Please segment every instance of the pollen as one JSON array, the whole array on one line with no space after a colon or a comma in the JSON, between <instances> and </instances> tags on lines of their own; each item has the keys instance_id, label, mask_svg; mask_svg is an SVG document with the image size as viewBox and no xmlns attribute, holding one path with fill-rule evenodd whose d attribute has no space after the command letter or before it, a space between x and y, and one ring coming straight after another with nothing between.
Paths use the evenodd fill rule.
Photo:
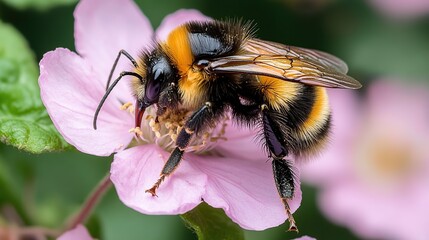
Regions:
<instances>
[{"instance_id":1,"label":"pollen","mask_svg":"<svg viewBox=\"0 0 429 240\"><path fill-rule=\"evenodd\" d=\"M159 123L160 122L157 122L153 116L149 115L147 115L146 120L150 121L149 122L149 126L153 132L154 132L156 137L159 138L161 137L161 135L160 131L161 127Z\"/></svg>"},{"instance_id":2,"label":"pollen","mask_svg":"<svg viewBox=\"0 0 429 240\"><path fill-rule=\"evenodd\" d=\"M129 113L134 113L135 109L134 110L134 105L130 102L128 102L124 104L120 107L121 110L131 112Z\"/></svg>"},{"instance_id":3,"label":"pollen","mask_svg":"<svg viewBox=\"0 0 429 240\"><path fill-rule=\"evenodd\" d=\"M143 133L139 127L134 127L136 128L131 128L129 131L129 133L133 133L140 137L144 134Z\"/></svg>"},{"instance_id":4,"label":"pollen","mask_svg":"<svg viewBox=\"0 0 429 240\"><path fill-rule=\"evenodd\" d=\"M179 134L183 129L188 133L193 135L189 144L185 150L187 152L203 153L213 148L218 141L226 141L225 133L228 125L229 117L223 117L220 121L216 121L215 127L206 127L203 132L196 133L191 129L184 127L186 121L192 114L192 112L182 109L168 110L161 116L156 116L156 107L150 107L146 109L145 115L141 124L141 128L137 127L129 130L130 133L135 134L138 138L138 144L152 144L154 143L169 152L173 151L176 146L176 141ZM126 110L133 114L133 112L129 110L135 107L130 103L125 103L121 109Z\"/></svg>"}]
</instances>

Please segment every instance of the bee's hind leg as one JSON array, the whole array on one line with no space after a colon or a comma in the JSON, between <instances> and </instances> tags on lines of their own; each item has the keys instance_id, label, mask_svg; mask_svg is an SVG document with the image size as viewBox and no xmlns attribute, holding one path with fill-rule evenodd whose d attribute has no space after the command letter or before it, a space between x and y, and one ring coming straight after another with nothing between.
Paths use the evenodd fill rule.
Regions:
<instances>
[{"instance_id":1,"label":"bee's hind leg","mask_svg":"<svg viewBox=\"0 0 429 240\"><path fill-rule=\"evenodd\" d=\"M294 174L291 165L288 161L281 158L274 158L272 162L273 172L276 185L278 191L285 208L286 212L288 216L288 220L290 225L288 231L294 231L299 232L294 218L291 211L288 201L292 199L294 195L295 188L294 183Z\"/></svg>"},{"instance_id":2,"label":"bee's hind leg","mask_svg":"<svg viewBox=\"0 0 429 240\"><path fill-rule=\"evenodd\" d=\"M263 133L266 144L272 158L272 165L275 182L277 189L285 208L290 226L289 227L289 231L298 231L298 229L290 208L288 201L292 199L295 191L294 176L291 163L283 158L288 155L288 150L286 144L285 137L279 126L273 119L266 105L261 105L262 117Z\"/></svg>"}]
</instances>

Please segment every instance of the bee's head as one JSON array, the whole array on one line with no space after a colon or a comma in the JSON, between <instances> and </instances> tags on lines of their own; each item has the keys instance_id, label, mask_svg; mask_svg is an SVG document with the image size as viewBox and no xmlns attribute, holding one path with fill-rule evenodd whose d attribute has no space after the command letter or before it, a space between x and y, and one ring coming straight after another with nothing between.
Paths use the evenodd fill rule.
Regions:
<instances>
[{"instance_id":1,"label":"bee's head","mask_svg":"<svg viewBox=\"0 0 429 240\"><path fill-rule=\"evenodd\" d=\"M145 79L136 79L133 83L133 88L134 94L136 98L135 121L135 126L140 128L142 117L146 108L154 104L158 103L160 95L165 88L173 81L175 80L175 72L172 66L167 57L163 54L156 51L147 56L144 60L144 66L145 71L143 75Z\"/></svg>"},{"instance_id":2,"label":"bee's head","mask_svg":"<svg viewBox=\"0 0 429 240\"><path fill-rule=\"evenodd\" d=\"M97 129L97 121L98 115L105 101L111 92L124 75L133 76L132 85L133 93L136 98L135 119L135 126L140 127L143 114L146 108L154 104L158 103L160 95L169 83L174 82L175 75L173 68L166 55L157 50L155 50L151 53L145 54L139 59L138 63L127 53L125 51L120 53L126 55L131 60L135 67L134 72L122 72L120 76L109 86L112 74L116 66L119 56L117 59L111 71L106 92L100 101L94 115L93 124L94 129Z\"/></svg>"}]
</instances>

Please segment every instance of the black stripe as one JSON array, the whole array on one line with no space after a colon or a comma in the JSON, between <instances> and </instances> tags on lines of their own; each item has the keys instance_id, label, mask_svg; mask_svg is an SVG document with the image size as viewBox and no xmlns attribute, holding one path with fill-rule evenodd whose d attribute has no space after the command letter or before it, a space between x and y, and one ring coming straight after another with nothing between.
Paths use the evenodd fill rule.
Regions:
<instances>
[{"instance_id":1,"label":"black stripe","mask_svg":"<svg viewBox=\"0 0 429 240\"><path fill-rule=\"evenodd\" d=\"M319 128L318 132L316 134L316 138L319 139L324 139L329 135L330 131L331 124L332 118L332 116L330 112L326 120L321 128Z\"/></svg>"},{"instance_id":2,"label":"black stripe","mask_svg":"<svg viewBox=\"0 0 429 240\"><path fill-rule=\"evenodd\" d=\"M325 121L319 123L324 124L315 132L311 132L311 136L310 134L306 134L307 138L301 139L298 134L301 130L297 130L294 135L297 135L295 136L294 147L294 153L299 156L302 155L307 155L307 153L311 153L312 149L325 140L328 136L330 132L331 122L331 114L329 114L327 118L323 120ZM304 131L308 131L305 128Z\"/></svg>"},{"instance_id":3,"label":"black stripe","mask_svg":"<svg viewBox=\"0 0 429 240\"><path fill-rule=\"evenodd\" d=\"M302 84L300 92L297 98L292 101L289 105L289 109L287 113L288 124L291 129L296 129L302 125L308 118L311 112L315 102L316 98L316 90L314 86L306 85Z\"/></svg>"}]
</instances>

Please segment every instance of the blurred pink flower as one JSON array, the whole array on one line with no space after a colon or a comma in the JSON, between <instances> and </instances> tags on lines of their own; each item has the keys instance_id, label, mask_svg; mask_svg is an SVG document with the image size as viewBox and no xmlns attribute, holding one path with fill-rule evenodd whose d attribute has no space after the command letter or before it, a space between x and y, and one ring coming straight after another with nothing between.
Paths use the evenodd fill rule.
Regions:
<instances>
[{"instance_id":1,"label":"blurred pink flower","mask_svg":"<svg viewBox=\"0 0 429 240\"><path fill-rule=\"evenodd\" d=\"M75 37L77 54L67 49L60 48L45 54L40 63L41 74L39 80L42 99L54 124L67 141L82 152L102 156L107 156L115 152L114 161L111 167L111 179L123 203L140 212L147 214L178 214L185 213L204 201L216 208L223 208L228 216L245 229L260 230L282 224L287 217L275 187L271 167L267 156L253 140L256 132L232 126L228 119L202 137L193 140L185 155L184 160L175 172L163 182L157 192L158 198L144 192L156 182L174 144L172 140L175 130L163 125L156 129L153 124L154 109L147 109L142 126L142 138L127 149L135 134L128 131L134 127L132 108L120 109L123 104L132 101L131 92L127 85L127 80L123 80L113 91L107 100L98 118L98 130L92 129L92 120L97 106L105 91L105 85L113 62L120 49L126 49L132 56L136 56L144 48L150 48L154 39L163 40L170 30L187 21L194 20L210 20L196 10L180 10L166 17L154 34L147 19L133 2L128 0L81 0L75 11ZM293 212L298 208L301 200L301 194L298 181L296 188L296 196L290 204ZM118 71L129 70L131 66L125 64L126 59L117 66Z\"/></svg>"},{"instance_id":2,"label":"blurred pink flower","mask_svg":"<svg viewBox=\"0 0 429 240\"><path fill-rule=\"evenodd\" d=\"M82 225L78 225L77 227L64 233L59 237L58 236L57 240L93 240L93 239L88 232L86 228Z\"/></svg>"},{"instance_id":3,"label":"blurred pink flower","mask_svg":"<svg viewBox=\"0 0 429 240\"><path fill-rule=\"evenodd\" d=\"M309 164L302 169L302 176L305 181L319 187L320 191L319 200L321 210L331 219L338 224L347 226L357 234L365 238L378 239L429 239L429 147L429 90L387 81L378 81L371 85L365 102L360 106L356 97L350 93L332 91L330 96L333 110L333 123L335 127L333 131L331 146L319 160Z\"/></svg>"},{"instance_id":4,"label":"blurred pink flower","mask_svg":"<svg viewBox=\"0 0 429 240\"><path fill-rule=\"evenodd\" d=\"M298 238L292 239L295 240L316 240L318 239L311 237L307 236L303 236Z\"/></svg>"},{"instance_id":5,"label":"blurred pink flower","mask_svg":"<svg viewBox=\"0 0 429 240\"><path fill-rule=\"evenodd\" d=\"M409 19L427 15L429 14L429 0L406 0L408 1L400 0L369 0L370 4L372 5L382 13L389 17L393 18L402 19Z\"/></svg>"}]
</instances>

